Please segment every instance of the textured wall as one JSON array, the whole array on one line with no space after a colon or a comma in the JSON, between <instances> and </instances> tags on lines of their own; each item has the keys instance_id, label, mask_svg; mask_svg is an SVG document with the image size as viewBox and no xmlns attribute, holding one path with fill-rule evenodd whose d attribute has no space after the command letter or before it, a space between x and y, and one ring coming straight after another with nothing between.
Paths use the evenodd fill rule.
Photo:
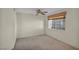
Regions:
<instances>
[{"instance_id":1,"label":"textured wall","mask_svg":"<svg viewBox=\"0 0 79 59\"><path fill-rule=\"evenodd\" d=\"M16 36L16 32L15 34L16 31L16 27L15 29L16 23L15 25L16 21L16 16L14 11L11 7L10 9L8 8L4 8L2 9L1 7L0 12L0 49L13 49L15 44Z\"/></svg>"},{"instance_id":2,"label":"textured wall","mask_svg":"<svg viewBox=\"0 0 79 59\"><path fill-rule=\"evenodd\" d=\"M44 16L38 16L29 14L17 13L17 38L27 37L32 36L43 34L44 34Z\"/></svg>"},{"instance_id":3,"label":"textured wall","mask_svg":"<svg viewBox=\"0 0 79 59\"><path fill-rule=\"evenodd\" d=\"M46 33L50 36L54 37L60 40L73 46L77 48L79 48L79 44L78 41L79 43L79 38L78 33L79 35L79 29L78 31L79 27L79 22L78 24L79 20L79 9L74 9L76 8L72 9L74 8L70 9L72 8L68 9L66 9L67 11L67 15L65 21L65 31L63 30L58 30L48 29L47 26L47 19L46 22Z\"/></svg>"}]
</instances>

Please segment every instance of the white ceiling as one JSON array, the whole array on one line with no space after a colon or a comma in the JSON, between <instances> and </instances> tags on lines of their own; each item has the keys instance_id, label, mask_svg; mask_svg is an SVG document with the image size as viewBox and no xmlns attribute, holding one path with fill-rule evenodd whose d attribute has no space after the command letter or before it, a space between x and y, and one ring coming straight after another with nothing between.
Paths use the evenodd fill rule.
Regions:
<instances>
[{"instance_id":1,"label":"white ceiling","mask_svg":"<svg viewBox=\"0 0 79 59\"><path fill-rule=\"evenodd\" d=\"M19 13L23 13L32 14L36 14L36 10L40 9L38 8L16 8L15 11ZM47 11L48 13L47 14L51 13L52 11L52 13L56 11L62 10L64 8L39 8L43 11Z\"/></svg>"}]
</instances>

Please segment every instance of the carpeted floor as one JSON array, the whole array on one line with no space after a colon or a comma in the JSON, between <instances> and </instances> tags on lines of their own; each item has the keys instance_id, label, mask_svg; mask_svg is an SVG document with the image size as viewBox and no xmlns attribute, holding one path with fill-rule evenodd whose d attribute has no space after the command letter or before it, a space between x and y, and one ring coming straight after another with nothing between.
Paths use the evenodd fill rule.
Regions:
<instances>
[{"instance_id":1,"label":"carpeted floor","mask_svg":"<svg viewBox=\"0 0 79 59\"><path fill-rule=\"evenodd\" d=\"M55 39L56 38L52 38L46 35L41 35L32 37L25 38L21 38L16 40L16 44L15 45L14 50L73 50L77 49L73 47L60 41Z\"/></svg>"}]
</instances>

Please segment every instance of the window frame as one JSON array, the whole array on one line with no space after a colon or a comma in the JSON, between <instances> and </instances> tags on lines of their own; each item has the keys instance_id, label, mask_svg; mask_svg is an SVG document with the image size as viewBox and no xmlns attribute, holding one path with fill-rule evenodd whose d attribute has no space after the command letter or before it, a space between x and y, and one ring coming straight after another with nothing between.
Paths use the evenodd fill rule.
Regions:
<instances>
[{"instance_id":1,"label":"window frame","mask_svg":"<svg viewBox=\"0 0 79 59\"><path fill-rule=\"evenodd\" d=\"M55 20L51 21L52 23L51 28L49 29L54 29L65 30L65 20ZM56 21L59 21L57 25ZM48 24L49 22L51 20L48 20ZM63 22L63 25L60 23ZM47 25L49 26L51 25ZM48 28L49 28L50 27L48 27Z\"/></svg>"}]
</instances>

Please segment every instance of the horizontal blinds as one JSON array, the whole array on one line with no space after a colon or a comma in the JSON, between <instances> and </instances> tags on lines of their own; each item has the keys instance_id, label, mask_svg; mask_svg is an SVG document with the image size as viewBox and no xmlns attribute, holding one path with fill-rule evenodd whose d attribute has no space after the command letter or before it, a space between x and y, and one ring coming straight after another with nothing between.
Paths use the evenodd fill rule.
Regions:
<instances>
[{"instance_id":1,"label":"horizontal blinds","mask_svg":"<svg viewBox=\"0 0 79 59\"><path fill-rule=\"evenodd\" d=\"M48 20L55 20L60 19L64 19L66 14L66 11L52 15L48 16Z\"/></svg>"}]
</instances>

